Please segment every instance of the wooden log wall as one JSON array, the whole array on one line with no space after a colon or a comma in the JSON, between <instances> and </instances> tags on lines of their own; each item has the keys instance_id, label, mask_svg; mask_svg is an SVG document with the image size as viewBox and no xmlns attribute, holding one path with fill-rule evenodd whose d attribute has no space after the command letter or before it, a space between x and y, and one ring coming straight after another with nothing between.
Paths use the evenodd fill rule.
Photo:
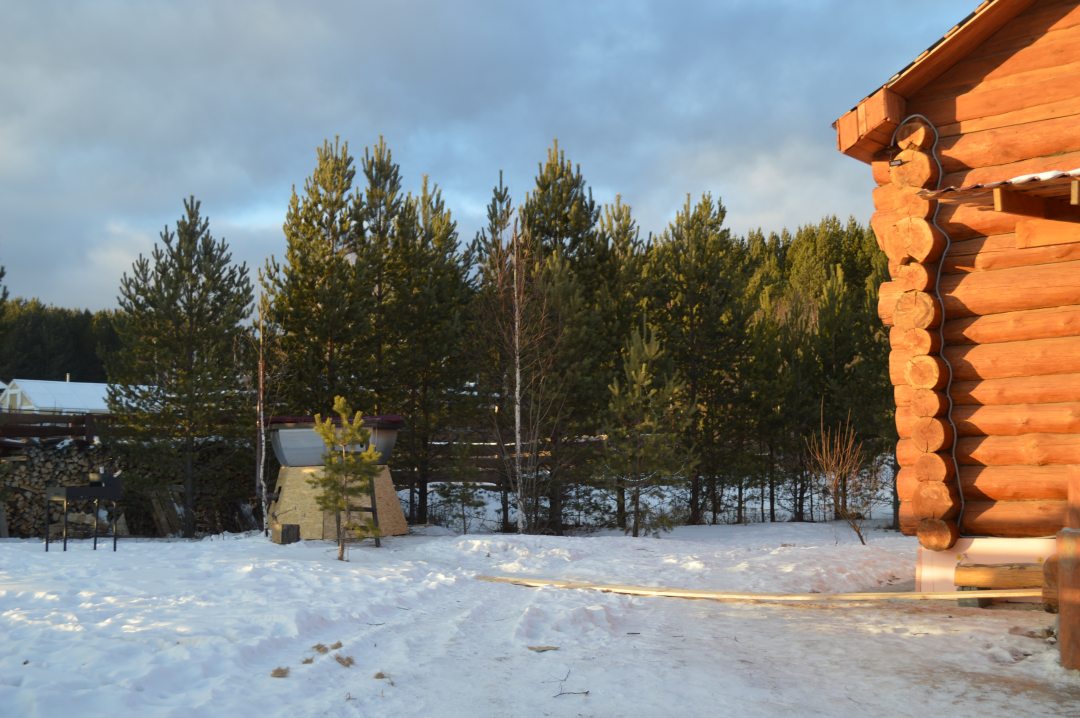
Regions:
<instances>
[{"instance_id":1,"label":"wooden log wall","mask_svg":"<svg viewBox=\"0 0 1080 718\"><path fill-rule=\"evenodd\" d=\"M888 172L876 172L881 184L874 192L876 210L871 221L880 246L888 257L892 281L882 285L879 296L879 316L890 328L890 376L895 388L897 429L900 440L897 453L901 468L897 481L903 531L917 534L922 545L938 551L952 546L958 536L961 498L951 450L956 437L948 415L950 404L944 392L951 379L950 367L942 357L941 326L945 314L936 292L940 261L949 241L933 221L938 201L921 198L920 191L937 187L941 171L934 154L935 130L922 120L908 120L898 129L896 140L899 151L888 160Z\"/></svg>"},{"instance_id":2,"label":"wooden log wall","mask_svg":"<svg viewBox=\"0 0 1080 718\"><path fill-rule=\"evenodd\" d=\"M1065 524L1067 483L1080 472L1080 227L1080 208L1067 196L1034 196L1003 188L972 195L942 195L939 207L916 189L936 186L939 180L925 131L909 123L898 134L898 144L873 162L875 212L872 224L889 259L892 281L882 285L878 313L891 330L890 376L896 390L901 527L929 548L946 548L959 535L1020 537L1053 535ZM942 166L941 187L999 181L1029 173L1080 168L1080 5L1074 0L1045 0L1030 7L906 102L906 114L924 114L938 130L937 156ZM928 220L937 208L936 224L952 242L943 258L944 239ZM953 372L948 399L942 392ZM933 286L940 260L940 287ZM963 512L956 509L962 491Z\"/></svg>"}]
</instances>

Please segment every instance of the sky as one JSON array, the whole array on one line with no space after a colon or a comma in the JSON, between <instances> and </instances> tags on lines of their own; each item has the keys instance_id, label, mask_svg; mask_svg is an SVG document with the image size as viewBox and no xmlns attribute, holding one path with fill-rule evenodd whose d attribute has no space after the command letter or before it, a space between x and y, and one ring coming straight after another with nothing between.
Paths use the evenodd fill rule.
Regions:
<instances>
[{"instance_id":1,"label":"sky","mask_svg":"<svg viewBox=\"0 0 1080 718\"><path fill-rule=\"evenodd\" d=\"M96 309L114 308L120 279L140 254L149 255L165 226L174 227L189 194L200 200L211 229L252 272L286 249L281 227L293 185L300 189L314 168L316 147L338 135L357 158L383 135L401 167L405 189L418 192L424 174L440 187L466 241L483 225L486 206L501 169L516 202L523 200L553 139L580 168L598 203L612 202L617 194L631 207L643 234L662 232L686 200L707 192L723 201L732 231L793 229L831 214L869 221L872 181L868 167L837 152L832 122L892 76L975 8L978 0L618 0L518 2L503 0L398 0L394 2L180 1L9 2L0 25L0 259L9 293L59 306Z\"/></svg>"}]
</instances>

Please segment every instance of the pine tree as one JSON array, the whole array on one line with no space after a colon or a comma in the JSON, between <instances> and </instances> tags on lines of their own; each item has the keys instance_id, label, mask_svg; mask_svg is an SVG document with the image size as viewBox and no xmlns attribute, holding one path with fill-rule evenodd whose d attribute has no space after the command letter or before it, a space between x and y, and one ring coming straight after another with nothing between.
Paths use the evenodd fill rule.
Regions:
<instances>
[{"instance_id":1,"label":"pine tree","mask_svg":"<svg viewBox=\"0 0 1080 718\"><path fill-rule=\"evenodd\" d=\"M802 419L802 435L807 436L816 431L823 417L826 425L837 426L851 414L852 423L862 432L873 434L889 433L877 407L889 403L889 389L884 382L886 362L885 334L876 316L876 288L887 271L882 253L877 248L871 233L851 218L845 226L834 217L827 217L817 224L799 228L794 237L789 254L790 270L789 303L800 308L804 315L799 322L804 336L802 345L810 362L802 381L806 400L798 412ZM859 381L864 389L856 396L846 389Z\"/></svg>"},{"instance_id":2,"label":"pine tree","mask_svg":"<svg viewBox=\"0 0 1080 718\"><path fill-rule=\"evenodd\" d=\"M7 329L6 312L8 295L8 288L3 284L3 280L6 275L6 270L4 266L0 265L0 350L1 352L7 343ZM10 378L16 375L9 373L5 375Z\"/></svg>"},{"instance_id":3,"label":"pine tree","mask_svg":"<svg viewBox=\"0 0 1080 718\"><path fill-rule=\"evenodd\" d=\"M390 264L391 248L399 227L413 228L414 222L401 222L399 216L405 206L399 167L393 160L392 153L381 135L377 144L366 150L361 164L366 183L363 189L363 204L359 215L363 229L355 246L357 266L363 267L364 274L355 288L357 293L364 296L370 307L364 321L366 341L360 349L365 357L364 382L374 412L392 411L394 407L384 406L389 378L393 371L385 356L389 344L388 327L396 320L392 313L394 287Z\"/></svg>"},{"instance_id":4,"label":"pine tree","mask_svg":"<svg viewBox=\"0 0 1080 718\"><path fill-rule=\"evenodd\" d=\"M546 318L545 331L552 360L544 380L552 411L545 414L542 428L549 458L546 467L549 518L546 530L562 534L562 506L566 485L584 466L583 446L575 437L597 433L607 401L604 388L612 373L619 340L612 335L611 308L604 304L614 275L609 248L596 230L599 212L580 169L567 160L556 141L539 167L534 191L528 194L520 210L522 232L535 246Z\"/></svg>"},{"instance_id":5,"label":"pine tree","mask_svg":"<svg viewBox=\"0 0 1080 718\"><path fill-rule=\"evenodd\" d=\"M553 426L558 426L565 398L556 368L562 337L552 305L554 295L549 286L550 273L546 271L537 243L515 225L508 236L500 234L483 243L484 248L479 254L476 324L478 354L479 394L493 403L493 425L496 442L502 452L507 480L518 500L518 532L545 530L548 521L541 521L541 458L549 446ZM504 502L504 526L508 521L508 510Z\"/></svg>"},{"instance_id":6,"label":"pine tree","mask_svg":"<svg viewBox=\"0 0 1080 718\"><path fill-rule=\"evenodd\" d=\"M105 382L106 378L102 357L116 349L117 342L113 325L113 312L105 309L91 314L88 310L77 310L45 305L38 300L17 298L6 303L6 311L0 315L0 377L19 377L33 379Z\"/></svg>"},{"instance_id":7,"label":"pine tree","mask_svg":"<svg viewBox=\"0 0 1080 718\"><path fill-rule=\"evenodd\" d=\"M521 207L522 228L539 246L539 253L560 296L576 304L552 303L553 315L560 319L562 352L556 363L568 398L561 435L596 432L607 402L605 387L616 374L619 350L625 334L616 314L618 308L613 302L619 269L613 251L612 241L632 242L635 229L629 207L620 202L610 208L607 226L600 226L602 211L596 204L579 167L570 162L556 140L548 151L546 161L539 168L534 188ZM574 457L567 456L567 465L577 463ZM558 523L557 514L553 513L553 523Z\"/></svg>"},{"instance_id":8,"label":"pine tree","mask_svg":"<svg viewBox=\"0 0 1080 718\"><path fill-rule=\"evenodd\" d=\"M522 208L523 227L539 242L545 254L558 253L570 258L585 260L596 253L595 245L597 240L595 230L599 212L580 169L567 160L556 139L547 153L547 161L539 165L534 191L528 194Z\"/></svg>"},{"instance_id":9,"label":"pine tree","mask_svg":"<svg viewBox=\"0 0 1080 718\"><path fill-rule=\"evenodd\" d=\"M652 328L646 326L643 332L634 328L623 351L622 377L609 384L611 429L606 444L605 464L607 472L617 487L629 492L632 537L671 523L663 520L663 513L649 507L649 501L662 502L668 499L661 490L684 481L692 460L682 440L688 415L684 384L665 364L666 356Z\"/></svg>"},{"instance_id":10,"label":"pine tree","mask_svg":"<svg viewBox=\"0 0 1080 718\"><path fill-rule=\"evenodd\" d=\"M644 321L645 313L644 280L644 262L647 248L641 237L629 205L623 203L617 194L614 204L604 206L598 230L603 242L610 250L612 271L609 284L599 288L595 311L606 316L607 337L623 340ZM619 348L613 351L606 347L603 368L608 377L604 383L607 387L619 376ZM626 500L625 487L617 482L615 489L616 507L616 523L619 528L626 529Z\"/></svg>"},{"instance_id":11,"label":"pine tree","mask_svg":"<svg viewBox=\"0 0 1080 718\"><path fill-rule=\"evenodd\" d=\"M645 310L644 283L644 263L647 247L641 236L630 206L622 202L621 196L616 195L615 203L604 206L598 229L602 244L610 251L612 272L609 284L605 289L606 296L598 302L611 307L611 320L614 324L611 334L616 337L626 338L634 328L640 325ZM614 358L617 366L618 354L617 349Z\"/></svg>"},{"instance_id":12,"label":"pine tree","mask_svg":"<svg viewBox=\"0 0 1080 718\"><path fill-rule=\"evenodd\" d=\"M260 276L266 298L266 332L277 337L281 366L276 367L278 408L290 413L310 415L328 409L338 393L360 394L362 378L370 377L371 365L364 362L366 348L371 339L369 317L371 306L370 296L355 289L364 284L368 266L357 256L362 233L363 197L352 189L355 172L347 144L336 140L317 149L317 165L311 177L306 180L302 199L293 189L283 229L287 244L284 265L271 258Z\"/></svg>"},{"instance_id":13,"label":"pine tree","mask_svg":"<svg viewBox=\"0 0 1080 718\"><path fill-rule=\"evenodd\" d=\"M515 332L514 315L516 284L512 264L517 243L509 241L515 210L501 170L498 184L492 189L492 198L487 207L487 226L478 231L468 250L468 262L475 275L475 288L471 319L471 331L479 340L471 343L467 354L474 368L478 412L490 406L490 416L477 416L477 423L485 428L489 421L503 466L500 484L502 531L511 532L510 495L512 491L518 496L518 530L523 532L525 514L522 501L521 451L509 454L504 448L512 442L520 445L520 433L515 434L514 411L510 401L514 394Z\"/></svg>"},{"instance_id":14,"label":"pine tree","mask_svg":"<svg viewBox=\"0 0 1080 718\"><path fill-rule=\"evenodd\" d=\"M344 397L336 396L333 405L337 419L330 417L323 420L320 414L315 415L315 430L326 446L323 469L307 482L318 491L316 500L320 510L334 512L336 537L338 544L338 560L344 561L347 537L350 532L363 536L378 536L378 530L370 519L353 522L353 500L366 495L374 502L373 482L378 470L379 454L369 442L370 432L363 427L363 417L360 411L353 413Z\"/></svg>"},{"instance_id":15,"label":"pine tree","mask_svg":"<svg viewBox=\"0 0 1080 718\"><path fill-rule=\"evenodd\" d=\"M465 408L466 386L472 367L466 359L472 290L469 280L467 259L459 248L457 227L438 190L424 177L420 196L407 196L402 204L388 250L386 273L393 290L387 300L388 315L394 318L382 331L387 340L383 354L387 367L394 371L385 373L381 390L388 406L408 417L408 424L398 437L395 466L411 472L419 497L412 520L426 524L428 501L427 484L435 469L438 434Z\"/></svg>"},{"instance_id":16,"label":"pine tree","mask_svg":"<svg viewBox=\"0 0 1080 718\"><path fill-rule=\"evenodd\" d=\"M753 270L745 292L749 317L748 339L749 359L741 377L748 405L748 427L751 437L745 464L761 477L762 488L768 492L769 520L776 521L778 506L787 475L782 469L783 463L790 455L791 441L788 429L788 401L797 390L793 383L793 372L788 370L796 356L787 322L789 310L786 300L786 276L784 270L786 255L791 239L788 233L764 235L761 231L754 231L747 236L747 254ZM790 515L796 520L803 520L805 492L797 478L790 484L794 496ZM800 443L794 446L796 453L804 446Z\"/></svg>"},{"instance_id":17,"label":"pine tree","mask_svg":"<svg viewBox=\"0 0 1080 718\"><path fill-rule=\"evenodd\" d=\"M887 270L870 231L851 219L846 225L828 216L816 224L798 228L794 235L785 232L767 242L751 235L749 245L755 267L748 293L759 295L750 342L754 350L749 384L756 399L753 421L760 448L758 454L771 489L779 473L787 478L790 513L799 520L812 518L816 491L805 440L822 425L837 425L850 415L864 445L881 452L892 432L887 381L887 341L876 315L876 288ZM824 506L818 494L817 507Z\"/></svg>"},{"instance_id":18,"label":"pine tree","mask_svg":"<svg viewBox=\"0 0 1080 718\"><path fill-rule=\"evenodd\" d=\"M149 259L140 255L129 272L122 275L116 329L121 348L110 357L108 400L110 410L133 435L155 443L160 451L166 444L178 448L182 457L185 501L184 532L189 538L195 534L196 456L197 443L209 437L234 437L242 433L251 401L241 391L241 371L238 367L236 353L245 331L241 324L251 309L252 291L246 264L234 265L226 243L211 236L208 220L200 215L200 204L193 196L184 202L185 215L177 221L175 234L166 225Z\"/></svg>"},{"instance_id":19,"label":"pine tree","mask_svg":"<svg viewBox=\"0 0 1080 718\"><path fill-rule=\"evenodd\" d=\"M745 455L744 387L738 379L745 366L748 312L742 300L747 279L744 248L723 225L727 210L707 193L693 204L689 196L673 222L650 248L646 270L649 316L657 327L662 342L686 383L687 403L697 410L687 428L686 443L696 451L700 462L690 481L689 523L702 523L706 487L715 507L717 480L726 473L734 478L741 493L745 467L738 466L734 459Z\"/></svg>"}]
</instances>

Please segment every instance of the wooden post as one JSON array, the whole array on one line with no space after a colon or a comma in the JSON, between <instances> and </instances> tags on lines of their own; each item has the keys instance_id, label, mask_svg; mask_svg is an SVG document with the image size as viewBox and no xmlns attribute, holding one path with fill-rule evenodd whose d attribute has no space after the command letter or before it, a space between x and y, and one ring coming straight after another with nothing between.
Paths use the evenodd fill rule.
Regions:
<instances>
[{"instance_id":1,"label":"wooden post","mask_svg":"<svg viewBox=\"0 0 1080 718\"><path fill-rule=\"evenodd\" d=\"M1057 534L1058 601L1059 611L1059 644L1062 666L1071 669L1080 669L1080 477L1074 476L1069 479L1068 494L1068 507L1066 517L1066 527Z\"/></svg>"}]
</instances>

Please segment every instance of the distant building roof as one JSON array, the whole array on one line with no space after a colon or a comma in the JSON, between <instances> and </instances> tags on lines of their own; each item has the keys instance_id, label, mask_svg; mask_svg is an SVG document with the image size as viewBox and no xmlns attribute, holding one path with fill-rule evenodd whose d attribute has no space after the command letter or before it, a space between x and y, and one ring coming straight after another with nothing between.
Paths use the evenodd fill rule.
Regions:
<instances>
[{"instance_id":1,"label":"distant building roof","mask_svg":"<svg viewBox=\"0 0 1080 718\"><path fill-rule=\"evenodd\" d=\"M107 383L71 382L21 379L14 378L0 396L0 410L6 411L76 413L108 413L106 400Z\"/></svg>"}]
</instances>

